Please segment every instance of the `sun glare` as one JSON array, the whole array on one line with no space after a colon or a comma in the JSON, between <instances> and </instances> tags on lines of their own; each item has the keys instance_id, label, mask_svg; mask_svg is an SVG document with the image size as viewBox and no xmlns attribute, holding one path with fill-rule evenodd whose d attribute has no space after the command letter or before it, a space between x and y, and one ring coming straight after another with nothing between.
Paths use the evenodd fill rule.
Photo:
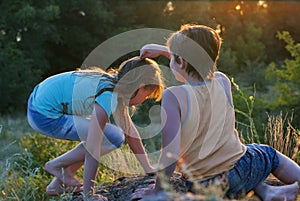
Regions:
<instances>
[{"instance_id":1,"label":"sun glare","mask_svg":"<svg viewBox=\"0 0 300 201\"><path fill-rule=\"evenodd\" d=\"M240 10L241 9L241 5L236 5L235 8L236 10Z\"/></svg>"},{"instance_id":2,"label":"sun glare","mask_svg":"<svg viewBox=\"0 0 300 201\"><path fill-rule=\"evenodd\" d=\"M243 15L244 13L242 9L240 4L239 4L235 6L235 10L238 11L239 11L240 15ZM243 2L242 1L242 3L243 3Z\"/></svg>"},{"instance_id":3,"label":"sun glare","mask_svg":"<svg viewBox=\"0 0 300 201\"><path fill-rule=\"evenodd\" d=\"M268 7L268 3L267 5L266 1L264 1L260 0L259 2L258 0L257 6L264 7L262 8L267 8Z\"/></svg>"},{"instance_id":4,"label":"sun glare","mask_svg":"<svg viewBox=\"0 0 300 201\"><path fill-rule=\"evenodd\" d=\"M22 37L20 32L18 32L16 36L16 41L19 42L22 40Z\"/></svg>"},{"instance_id":5,"label":"sun glare","mask_svg":"<svg viewBox=\"0 0 300 201\"><path fill-rule=\"evenodd\" d=\"M164 12L173 12L174 10L173 2L171 1L169 1L166 5L165 9L164 7Z\"/></svg>"}]
</instances>

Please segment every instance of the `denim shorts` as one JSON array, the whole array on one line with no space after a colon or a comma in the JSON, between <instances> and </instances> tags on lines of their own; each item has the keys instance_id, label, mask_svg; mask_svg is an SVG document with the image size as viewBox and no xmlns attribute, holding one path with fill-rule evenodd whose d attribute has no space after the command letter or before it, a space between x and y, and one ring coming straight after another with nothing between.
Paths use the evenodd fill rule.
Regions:
<instances>
[{"instance_id":1,"label":"denim shorts","mask_svg":"<svg viewBox=\"0 0 300 201\"><path fill-rule=\"evenodd\" d=\"M214 183L216 179L217 180L221 180L225 182L224 189L228 198L234 199L238 199L250 191L256 186L260 183L264 181L279 165L279 159L276 153L276 150L270 146L266 145L256 144L246 144L247 151L231 170L222 174L216 176L210 179L204 181L200 181L199 184L204 187ZM188 189L192 189L193 183L194 182L188 181L186 183Z\"/></svg>"},{"instance_id":2,"label":"denim shorts","mask_svg":"<svg viewBox=\"0 0 300 201\"><path fill-rule=\"evenodd\" d=\"M28 122L33 129L43 134L54 138L70 140L81 141L85 141L87 137L90 120L84 117L72 115L67 115L63 114L57 118L51 118L44 115L40 113L36 110L32 104L32 94L28 101L27 116ZM112 124L107 123L104 129L104 136L102 142L102 148L108 150L112 150L121 146L125 139L123 131L118 127Z\"/></svg>"}]
</instances>

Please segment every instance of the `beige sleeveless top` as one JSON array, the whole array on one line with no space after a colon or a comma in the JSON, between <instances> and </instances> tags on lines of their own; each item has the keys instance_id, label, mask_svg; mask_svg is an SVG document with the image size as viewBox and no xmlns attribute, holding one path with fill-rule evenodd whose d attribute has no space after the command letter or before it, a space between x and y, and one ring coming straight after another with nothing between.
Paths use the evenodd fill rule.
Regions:
<instances>
[{"instance_id":1,"label":"beige sleeveless top","mask_svg":"<svg viewBox=\"0 0 300 201\"><path fill-rule=\"evenodd\" d=\"M234 165L242 156L246 152L246 147L240 142L237 131L235 128L235 118L234 109L232 105L232 98L230 92L226 93L221 76L206 82L198 83L195 85L186 85L174 87L172 91L177 98L181 109L181 137L180 158L178 162L179 167L186 177L192 180L204 180L212 177L231 169Z\"/></svg>"}]
</instances>

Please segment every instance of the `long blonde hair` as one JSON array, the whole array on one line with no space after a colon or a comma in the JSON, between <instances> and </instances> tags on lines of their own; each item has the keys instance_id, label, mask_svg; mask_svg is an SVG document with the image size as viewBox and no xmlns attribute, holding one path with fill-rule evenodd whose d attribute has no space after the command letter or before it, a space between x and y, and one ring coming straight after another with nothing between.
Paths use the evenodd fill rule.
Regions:
<instances>
[{"instance_id":1,"label":"long blonde hair","mask_svg":"<svg viewBox=\"0 0 300 201\"><path fill-rule=\"evenodd\" d=\"M118 69L116 75L114 79L115 85L114 91L118 93L127 95L127 97L130 97L142 86L152 91L148 98L152 98L156 100L156 101L160 101L162 97L162 93L165 87L161 70L158 64L154 60L147 58L134 57L130 59L123 62ZM130 116L128 113L128 108L125 104L123 100L119 100L117 108L114 116L117 124L122 128L125 133L130 134L130 127L128 127L131 121Z\"/></svg>"}]
</instances>

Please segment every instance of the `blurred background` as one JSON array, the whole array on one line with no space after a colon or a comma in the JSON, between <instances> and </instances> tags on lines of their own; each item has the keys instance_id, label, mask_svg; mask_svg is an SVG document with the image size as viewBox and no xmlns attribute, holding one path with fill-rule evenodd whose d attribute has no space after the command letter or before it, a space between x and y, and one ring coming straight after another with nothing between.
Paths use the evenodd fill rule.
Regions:
<instances>
[{"instance_id":1,"label":"blurred background","mask_svg":"<svg viewBox=\"0 0 300 201\"><path fill-rule=\"evenodd\" d=\"M61 72L73 70L79 67L92 50L106 40L123 32L140 28L160 28L177 31L182 24L189 23L203 24L216 29L223 39L221 54L217 67L232 79L233 94L237 119L237 126L241 134L247 142L270 142L276 132L283 139L281 144L275 145L281 148L288 147L289 155L298 154L297 150L300 124L300 43L300 1L205 1L123 0L0 0L0 138L0 164L12 153L19 151L19 145L28 149L34 146L42 146L39 150L30 152L37 158L42 158L39 165L58 154L54 148L49 149L50 143L57 144L53 140L46 145L43 138L38 142L36 137L28 137L19 144L19 139L26 133L33 132L26 123L26 107L27 99L34 86L47 77ZM150 100L138 108L133 118L136 123L142 126L150 123L148 110L155 104ZM116 68L123 60L140 53L136 51L117 59L111 66ZM161 58L157 58L158 62L168 66L168 60ZM151 141L156 147L160 145L157 140ZM148 149L152 149L148 142ZM41 150L47 146L48 150ZM101 66L105 69L110 66ZM51 151L52 156L47 155Z\"/></svg>"},{"instance_id":2,"label":"blurred background","mask_svg":"<svg viewBox=\"0 0 300 201\"><path fill-rule=\"evenodd\" d=\"M80 67L83 61L92 50L107 39L125 31L140 28L162 28L176 31L181 25L187 23L194 23L207 25L217 29L224 41L218 68L236 79L239 84L245 86L256 86L256 91L267 94L276 84L277 77L271 75L276 74L273 69L267 80L265 76L271 63L277 69L282 69L286 59L296 59L297 54L292 54L285 46L290 44L284 41L284 37L287 41L293 40L296 50L298 45L300 36L300 3L295 1L151 1L115 0L111 1L99 0L69 0L65 1L55 0L1 0L0 5L1 14L0 19L0 83L1 89L0 114L8 114L14 112L25 112L27 97L36 84L50 75ZM271 97L267 96L272 102L278 99L278 104L292 108L299 109L299 98L293 98L293 91L299 96L299 81L297 86L287 82L288 88L284 97L272 93ZM282 81L292 81L289 74L300 74L296 71L282 72ZM281 37L277 34L287 31L291 39L286 35Z\"/></svg>"}]
</instances>

